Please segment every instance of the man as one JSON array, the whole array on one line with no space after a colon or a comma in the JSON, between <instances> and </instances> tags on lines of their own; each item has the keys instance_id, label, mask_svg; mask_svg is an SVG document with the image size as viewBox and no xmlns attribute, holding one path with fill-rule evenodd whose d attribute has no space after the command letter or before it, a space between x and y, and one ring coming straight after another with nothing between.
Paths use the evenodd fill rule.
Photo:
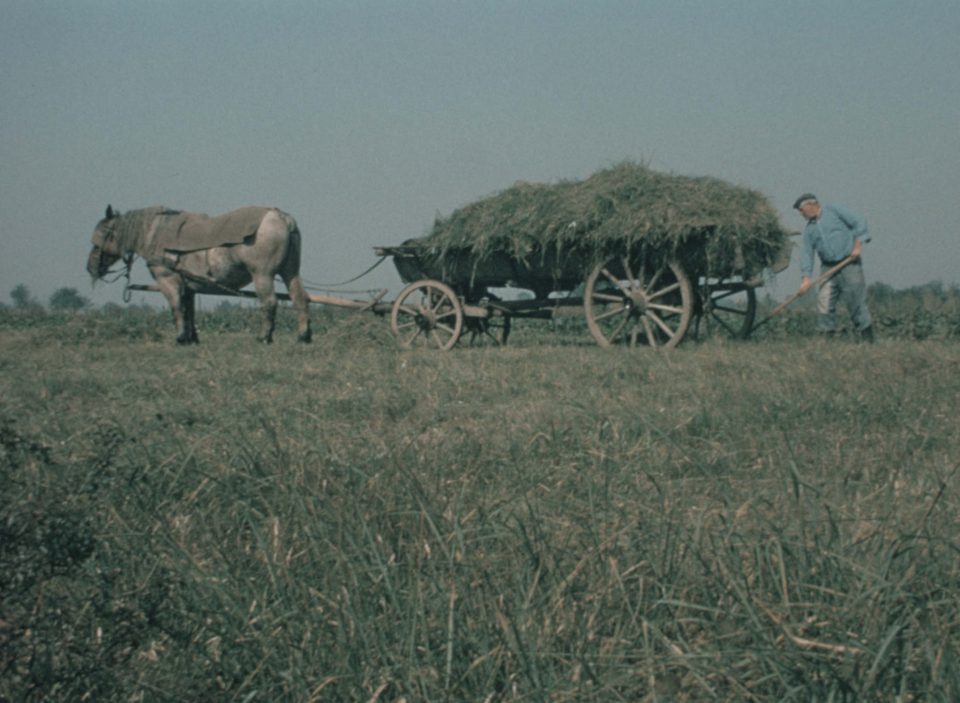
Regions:
<instances>
[{"instance_id":1,"label":"man","mask_svg":"<svg viewBox=\"0 0 960 703\"><path fill-rule=\"evenodd\" d=\"M850 256L854 259L820 286L818 298L819 329L829 336L836 330L836 303L842 298L861 338L871 343L874 339L871 316L867 306L865 280L860 258L863 244L870 241L866 220L841 206L819 202L815 195L806 192L797 199L793 206L807 221L803 236L801 251L801 272L802 278L799 294L805 293L811 288L815 251L821 261L822 269L826 270Z\"/></svg>"}]
</instances>

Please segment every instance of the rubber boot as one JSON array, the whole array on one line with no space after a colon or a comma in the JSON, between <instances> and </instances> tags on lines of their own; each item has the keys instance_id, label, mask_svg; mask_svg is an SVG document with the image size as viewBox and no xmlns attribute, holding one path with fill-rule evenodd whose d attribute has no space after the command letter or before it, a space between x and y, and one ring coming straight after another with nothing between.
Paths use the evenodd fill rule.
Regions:
<instances>
[{"instance_id":1,"label":"rubber boot","mask_svg":"<svg viewBox=\"0 0 960 703\"><path fill-rule=\"evenodd\" d=\"M860 335L861 341L869 343L874 343L875 339L873 331L872 326L868 326L860 331Z\"/></svg>"}]
</instances>

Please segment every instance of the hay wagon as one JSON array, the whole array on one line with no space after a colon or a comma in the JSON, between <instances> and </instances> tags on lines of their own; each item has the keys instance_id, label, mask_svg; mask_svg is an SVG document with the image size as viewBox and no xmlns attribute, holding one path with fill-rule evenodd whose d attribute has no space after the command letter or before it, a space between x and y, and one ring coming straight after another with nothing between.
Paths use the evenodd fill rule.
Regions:
<instances>
[{"instance_id":1,"label":"hay wagon","mask_svg":"<svg viewBox=\"0 0 960 703\"><path fill-rule=\"evenodd\" d=\"M506 343L514 318L550 318L581 310L592 338L601 345L674 347L692 328L697 336L717 333L746 338L754 324L757 287L763 284L765 272L786 269L791 247L774 211L760 194L710 178L668 176L628 162L583 181L546 186L523 183L438 220L429 236L375 249L380 256L391 256L405 287L389 306L392 329L404 347L419 345L450 349L462 338ZM525 290L525 297L507 296L503 289Z\"/></svg>"}]
</instances>

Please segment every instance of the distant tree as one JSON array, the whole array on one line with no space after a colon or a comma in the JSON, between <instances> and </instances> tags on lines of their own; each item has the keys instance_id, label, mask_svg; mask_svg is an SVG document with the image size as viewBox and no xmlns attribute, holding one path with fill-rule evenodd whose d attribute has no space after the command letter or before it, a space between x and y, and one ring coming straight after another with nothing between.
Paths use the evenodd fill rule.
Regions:
<instances>
[{"instance_id":1,"label":"distant tree","mask_svg":"<svg viewBox=\"0 0 960 703\"><path fill-rule=\"evenodd\" d=\"M27 286L21 283L16 286L10 293L10 296L14 304L14 307L21 308L28 308L37 307L38 303L33 298Z\"/></svg>"},{"instance_id":2,"label":"distant tree","mask_svg":"<svg viewBox=\"0 0 960 703\"><path fill-rule=\"evenodd\" d=\"M90 301L86 298L80 295L75 288L64 287L55 291L51 296L49 300L49 305L51 310L60 311L75 311L83 309L90 305Z\"/></svg>"}]
</instances>

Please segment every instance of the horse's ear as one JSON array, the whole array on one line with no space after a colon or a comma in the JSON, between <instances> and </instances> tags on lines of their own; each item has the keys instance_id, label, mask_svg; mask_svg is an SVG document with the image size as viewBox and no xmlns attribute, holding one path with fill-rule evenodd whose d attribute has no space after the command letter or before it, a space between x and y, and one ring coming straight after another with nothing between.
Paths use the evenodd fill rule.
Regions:
<instances>
[{"instance_id":1,"label":"horse's ear","mask_svg":"<svg viewBox=\"0 0 960 703\"><path fill-rule=\"evenodd\" d=\"M107 209L106 207L105 217L106 219L110 219L114 217L115 213L111 205L108 204Z\"/></svg>"}]
</instances>

